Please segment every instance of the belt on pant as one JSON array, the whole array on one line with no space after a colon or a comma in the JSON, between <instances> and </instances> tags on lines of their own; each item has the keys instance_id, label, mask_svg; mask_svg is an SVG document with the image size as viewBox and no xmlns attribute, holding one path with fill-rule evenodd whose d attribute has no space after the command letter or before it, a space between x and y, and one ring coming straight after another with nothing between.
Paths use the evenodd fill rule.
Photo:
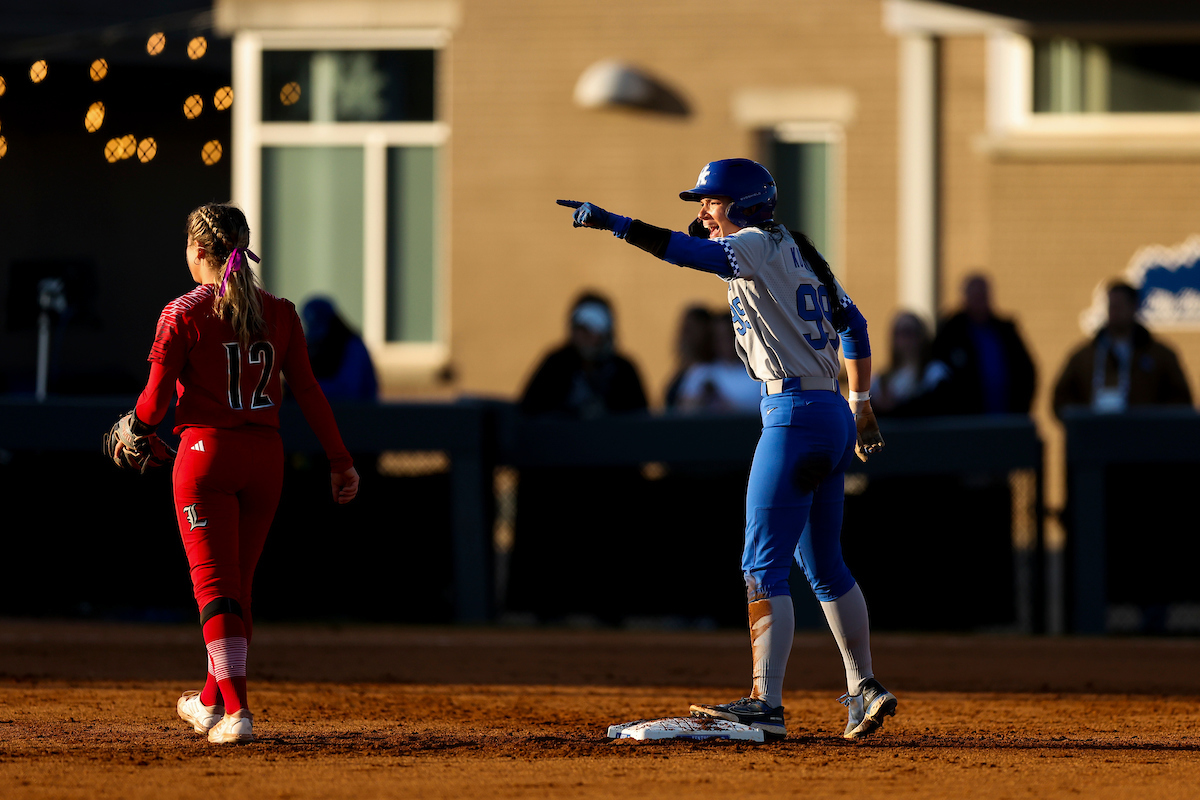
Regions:
<instances>
[{"instance_id":1,"label":"belt on pant","mask_svg":"<svg viewBox=\"0 0 1200 800\"><path fill-rule=\"evenodd\" d=\"M763 382L763 394L772 395L787 391L824 391L839 392L839 385L836 378L820 377L790 377L782 379L774 379Z\"/></svg>"}]
</instances>

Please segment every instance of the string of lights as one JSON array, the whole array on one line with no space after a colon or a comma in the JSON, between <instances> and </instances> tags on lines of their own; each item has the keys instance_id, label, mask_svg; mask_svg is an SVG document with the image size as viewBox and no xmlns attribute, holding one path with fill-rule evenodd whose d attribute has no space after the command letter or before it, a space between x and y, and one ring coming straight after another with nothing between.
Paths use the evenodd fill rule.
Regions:
<instances>
[{"instance_id":1,"label":"string of lights","mask_svg":"<svg viewBox=\"0 0 1200 800\"><path fill-rule=\"evenodd\" d=\"M177 68L189 62L195 64L210 55L210 43L205 33L211 32L212 11L190 11L80 31L63 32L51 36L13 41L0 41L0 70L10 73L0 76L0 119L20 116L22 106L11 98L12 64L39 55L28 67L28 82L50 92L53 88L55 74L74 74L82 54L101 52L87 66L87 75L97 87L112 80L111 76L147 66L147 59ZM106 140L102 151L104 159L112 164L137 158L140 163L150 163L160 151L159 137L123 132ZM105 92L96 92L100 97L81 109L84 133L91 135L102 131L120 108L104 98ZM193 91L177 101L186 120L197 120L205 110L204 94ZM210 166L220 162L224 149L219 139L203 137L197 151L203 164ZM211 90L211 105L215 112L226 112L233 106L233 91L227 82ZM0 134L0 160L9 156L10 142ZM132 42L135 38L142 43L140 58L134 58ZM138 117L145 118L145 109L140 107ZM122 99L128 104L128 91Z\"/></svg>"}]
</instances>

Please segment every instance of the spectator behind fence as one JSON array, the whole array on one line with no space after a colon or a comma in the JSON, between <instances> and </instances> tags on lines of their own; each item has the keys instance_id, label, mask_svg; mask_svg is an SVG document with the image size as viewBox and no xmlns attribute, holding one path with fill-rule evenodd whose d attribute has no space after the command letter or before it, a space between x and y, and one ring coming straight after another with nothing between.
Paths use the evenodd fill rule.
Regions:
<instances>
[{"instance_id":1,"label":"spectator behind fence","mask_svg":"<svg viewBox=\"0 0 1200 800\"><path fill-rule=\"evenodd\" d=\"M647 401L637 370L629 360L614 351L613 315L610 303L598 294L586 293L576 301L569 316L569 341L545 357L536 370L523 394L520 405L522 412L531 415L557 415L583 419L592 419L609 414L646 410Z\"/></svg>"},{"instance_id":2,"label":"spectator behind fence","mask_svg":"<svg viewBox=\"0 0 1200 800\"><path fill-rule=\"evenodd\" d=\"M978 414L1029 413L1036 384L1035 368L1014 322L997 317L991 308L990 289L987 278L978 274L967 277L963 285L964 309L943 322L933 343L932 356L950 369L947 384L942 389L946 399L945 413Z\"/></svg>"},{"instance_id":3,"label":"spectator behind fence","mask_svg":"<svg viewBox=\"0 0 1200 800\"><path fill-rule=\"evenodd\" d=\"M677 371L668 385L665 396L665 407L669 410L677 408L679 387L688 370L695 364L710 362L714 359L712 329L712 313L702 305L693 305L686 309L681 319L676 345Z\"/></svg>"},{"instance_id":4,"label":"spectator behind fence","mask_svg":"<svg viewBox=\"0 0 1200 800\"><path fill-rule=\"evenodd\" d=\"M628 604L636 601L613 592L613 586L641 584L645 578L632 571L644 566L623 548L608 546L616 533L629 530L629 518L641 516L642 478L638 467L586 464L588 453L572 453L586 463L521 468L517 489L513 544L509 556L505 608L510 612L533 615L538 621L560 620L578 615L613 624L629 611ZM569 315L569 341L545 357L527 386L519 407L526 414L560 419L593 420L609 415L645 410L647 401L635 366L613 350L613 313L607 299L589 292L578 298ZM586 565L587 569L572 569L568 587L561 590L552 583L566 565Z\"/></svg>"},{"instance_id":5,"label":"spectator behind fence","mask_svg":"<svg viewBox=\"0 0 1200 800\"><path fill-rule=\"evenodd\" d=\"M1114 281L1108 286L1108 320L1091 341L1083 345L1070 356L1055 387L1053 401L1055 414L1061 417L1062 410L1069 406L1084 406L1098 412L1118 413L1133 405L1191 405L1191 394L1178 358L1170 348L1158 341L1136 319L1140 300L1137 289L1124 282Z\"/></svg>"},{"instance_id":6,"label":"spectator behind fence","mask_svg":"<svg viewBox=\"0 0 1200 800\"><path fill-rule=\"evenodd\" d=\"M736 350L735 334L725 314L711 314L709 323L712 357L710 361L693 364L682 377L678 388L677 409L687 412L758 412L761 396L761 383L750 377Z\"/></svg>"},{"instance_id":7,"label":"spectator behind fence","mask_svg":"<svg viewBox=\"0 0 1200 800\"><path fill-rule=\"evenodd\" d=\"M910 312L899 312L894 318L892 327L891 360L888 370L878 373L871 391L873 407L881 414L900 416L934 415L948 412L944 405L944 394L941 390L949 376L949 371L945 364L932 358L932 342L926 323L918 316Z\"/></svg>"},{"instance_id":8,"label":"spectator behind fence","mask_svg":"<svg viewBox=\"0 0 1200 800\"><path fill-rule=\"evenodd\" d=\"M302 314L307 342L309 358L316 378L327 398L332 401L343 400L374 401L378 395L377 378L370 354L361 337L352 331L337 311L330 299L318 296L312 298L305 303Z\"/></svg>"}]
</instances>

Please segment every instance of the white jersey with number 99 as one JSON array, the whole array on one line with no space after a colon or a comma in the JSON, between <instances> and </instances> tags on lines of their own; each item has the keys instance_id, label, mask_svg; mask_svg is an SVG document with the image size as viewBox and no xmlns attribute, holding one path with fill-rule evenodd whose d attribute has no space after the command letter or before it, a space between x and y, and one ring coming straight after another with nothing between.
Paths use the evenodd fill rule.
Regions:
<instances>
[{"instance_id":1,"label":"white jersey with number 99","mask_svg":"<svg viewBox=\"0 0 1200 800\"><path fill-rule=\"evenodd\" d=\"M840 285L836 286L838 297L830 299L826 288L802 255L792 235L781 226L772 233L753 227L744 228L730 236L715 240L723 246L734 271L734 277L728 280L728 295L738 351L751 377L761 381L791 377L837 377L839 373L839 337L831 321L833 301L849 308L853 304Z\"/></svg>"}]
</instances>

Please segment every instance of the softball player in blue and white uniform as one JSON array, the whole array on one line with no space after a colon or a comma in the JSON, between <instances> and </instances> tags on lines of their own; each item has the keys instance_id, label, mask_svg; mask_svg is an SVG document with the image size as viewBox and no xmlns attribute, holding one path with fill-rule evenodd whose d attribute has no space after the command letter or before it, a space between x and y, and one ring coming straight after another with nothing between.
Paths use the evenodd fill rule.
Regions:
<instances>
[{"instance_id":1,"label":"softball player in blue and white uniform","mask_svg":"<svg viewBox=\"0 0 1200 800\"><path fill-rule=\"evenodd\" d=\"M843 657L848 690L842 701L850 710L844 737L855 740L874 732L896 709L898 700L873 678L868 615L864 596L843 561L840 544L846 468L856 451L862 460L884 446L869 400L871 363L866 321L836 280L824 259L804 234L794 234L772 220L777 197L775 182L764 166L743 158L707 163L693 188L680 194L681 199L700 202L700 210L687 235L607 212L593 204L559 200L559 204L574 208L574 226L604 229L668 262L713 273L726 280L737 349L751 377L762 382L760 410L763 426L747 486L746 525L742 567L746 584L754 666L751 696L727 704L691 706L691 715L739 721L778 739L786 734L782 696L783 679L794 636L794 611L788 579L793 558L800 564L822 606ZM844 351L850 394L849 407L839 392L839 345Z\"/></svg>"}]
</instances>

